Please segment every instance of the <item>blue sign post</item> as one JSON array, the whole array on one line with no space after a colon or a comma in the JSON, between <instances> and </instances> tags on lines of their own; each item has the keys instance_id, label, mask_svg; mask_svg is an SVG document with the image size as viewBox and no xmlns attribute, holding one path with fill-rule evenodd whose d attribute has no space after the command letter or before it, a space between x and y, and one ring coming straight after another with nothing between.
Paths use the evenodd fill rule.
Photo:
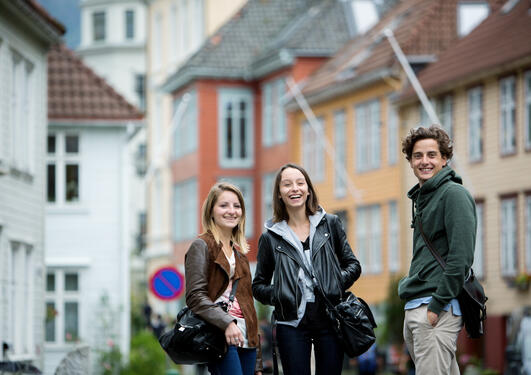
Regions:
<instances>
[{"instance_id":1,"label":"blue sign post","mask_svg":"<svg viewBox=\"0 0 531 375\"><path fill-rule=\"evenodd\" d=\"M164 267L159 269L151 276L149 286L150 284L150 289L155 296L163 300L172 300L178 298L182 293L184 289L184 277L175 267Z\"/></svg>"}]
</instances>

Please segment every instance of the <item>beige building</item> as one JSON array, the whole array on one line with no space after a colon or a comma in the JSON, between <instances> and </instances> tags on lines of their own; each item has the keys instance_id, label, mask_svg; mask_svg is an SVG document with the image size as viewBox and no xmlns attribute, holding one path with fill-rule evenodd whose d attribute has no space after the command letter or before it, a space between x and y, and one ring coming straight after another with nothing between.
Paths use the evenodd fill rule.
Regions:
<instances>
[{"instance_id":1,"label":"beige building","mask_svg":"<svg viewBox=\"0 0 531 375\"><path fill-rule=\"evenodd\" d=\"M511 314L531 305L531 294L529 287L531 276L531 43L531 18L528 1L507 1L501 9L493 13L468 36L461 40L419 75L420 82L434 102L451 102L447 115L452 119L452 129L456 159L452 165L464 179L464 184L471 192L477 204L478 226L474 270L481 279L488 297L488 318L486 324L486 335L479 344L479 354L487 367L503 371L505 363L505 348L511 328ZM402 137L412 127L424 123L415 94L410 90L399 99ZM407 164L403 161L405 191L417 182ZM407 233L408 242L411 248L411 234Z\"/></svg>"},{"instance_id":2,"label":"beige building","mask_svg":"<svg viewBox=\"0 0 531 375\"><path fill-rule=\"evenodd\" d=\"M245 2L244 0L153 0L148 2L147 69L146 82L148 136L147 143L148 154L147 191L147 220L146 269L148 278L158 267L170 265L172 253L172 173L169 162L172 158L171 147L175 132L175 111L177 107L171 95L162 91L160 87L203 43L211 35L225 22L238 11ZM155 312L172 315L176 314L177 308L176 303L164 303L150 294L149 301ZM183 105L183 109L194 105L192 99Z\"/></svg>"}]
</instances>

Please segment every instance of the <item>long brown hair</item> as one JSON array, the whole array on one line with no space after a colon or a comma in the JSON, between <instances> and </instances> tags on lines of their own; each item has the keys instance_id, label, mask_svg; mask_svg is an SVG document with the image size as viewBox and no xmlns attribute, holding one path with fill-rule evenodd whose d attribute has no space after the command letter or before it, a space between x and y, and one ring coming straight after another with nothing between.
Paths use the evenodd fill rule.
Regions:
<instances>
[{"instance_id":1,"label":"long brown hair","mask_svg":"<svg viewBox=\"0 0 531 375\"><path fill-rule=\"evenodd\" d=\"M285 205L280 196L280 184L283 171L288 168L293 168L299 170L303 175L307 183L309 195L306 201L306 215L309 216L314 215L317 211L319 204L317 195L310 178L307 172L302 167L292 163L289 163L282 166L277 173L275 179L275 183L273 191L273 222L280 222L284 220L289 220L289 216Z\"/></svg>"},{"instance_id":2,"label":"long brown hair","mask_svg":"<svg viewBox=\"0 0 531 375\"><path fill-rule=\"evenodd\" d=\"M213 219L212 212L215 205L219 197L223 192L228 191L233 192L238 198L242 210L242 214L237 226L233 228L231 241L237 245L236 249L243 254L247 254L250 249L245 237L245 206L243 196L241 192L236 186L226 182L217 182L210 190L202 206L202 224L204 232L211 232L216 242L221 244L221 238L219 230Z\"/></svg>"}]
</instances>

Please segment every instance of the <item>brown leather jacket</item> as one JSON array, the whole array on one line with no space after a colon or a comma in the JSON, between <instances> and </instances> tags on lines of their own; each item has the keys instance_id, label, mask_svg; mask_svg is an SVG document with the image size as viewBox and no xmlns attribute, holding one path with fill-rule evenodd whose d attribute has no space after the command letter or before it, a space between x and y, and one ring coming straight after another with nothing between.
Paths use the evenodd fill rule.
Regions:
<instances>
[{"instance_id":1,"label":"brown leather jacket","mask_svg":"<svg viewBox=\"0 0 531 375\"><path fill-rule=\"evenodd\" d=\"M230 267L228 261L223 252L221 244L217 244L212 234L207 232L194 241L189 248L185 257L186 304L192 311L210 323L218 327L224 332L227 327L235 319L213 302L223 294L229 283L229 277ZM252 294L251 279L251 274L248 260L245 255L237 252L235 258L236 262L234 279L240 279L237 287L236 296L241 308L246 324L249 346L258 348L258 358L260 356L257 317ZM257 358L256 371L261 371L261 360Z\"/></svg>"}]
</instances>

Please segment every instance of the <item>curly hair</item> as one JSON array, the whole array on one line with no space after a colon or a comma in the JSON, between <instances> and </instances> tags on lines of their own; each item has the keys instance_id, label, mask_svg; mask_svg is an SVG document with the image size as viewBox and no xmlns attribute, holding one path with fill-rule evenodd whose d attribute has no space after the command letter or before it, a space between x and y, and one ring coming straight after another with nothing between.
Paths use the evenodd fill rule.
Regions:
<instances>
[{"instance_id":1,"label":"curly hair","mask_svg":"<svg viewBox=\"0 0 531 375\"><path fill-rule=\"evenodd\" d=\"M412 154L415 143L420 140L427 139L434 139L438 143L440 154L448 160L452 159L453 153L453 143L446 131L437 125L432 125L429 127L423 127L421 126L411 129L406 137L402 142L402 151L406 156L407 161L411 161Z\"/></svg>"}]
</instances>

